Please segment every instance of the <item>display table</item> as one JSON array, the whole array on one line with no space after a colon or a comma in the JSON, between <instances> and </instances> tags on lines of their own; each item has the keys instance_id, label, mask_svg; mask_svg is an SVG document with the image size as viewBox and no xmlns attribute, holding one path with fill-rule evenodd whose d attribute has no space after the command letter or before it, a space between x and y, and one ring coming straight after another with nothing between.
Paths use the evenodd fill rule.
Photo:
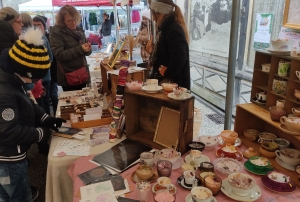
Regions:
<instances>
[{"instance_id":1,"label":"display table","mask_svg":"<svg viewBox=\"0 0 300 202\"><path fill-rule=\"evenodd\" d=\"M291 193L282 194L271 191L264 187L260 180L261 176L255 175L250 173L244 169L242 172L249 174L254 177L255 181L262 191L262 195L256 202L278 202L282 201L287 202L291 201L292 202L300 201L300 189L297 187L295 191ZM72 164L68 171L69 174L74 181L73 190L74 188L73 195L73 202L78 202L80 199L80 187L84 185L82 181L76 176L81 173L82 173L98 166L88 161L93 157L81 157ZM185 198L191 191L181 188L177 183L177 178L181 175L178 169L173 171L170 177L172 182L176 187L177 191L176 196L176 202L185 202ZM131 192L126 194L126 198L138 199L137 191L135 187L135 183L131 179L131 175L136 169L138 165L136 165L128 170L121 174L124 179L127 179L131 190ZM218 146L214 149L209 151L204 149L203 154L209 157L212 163L216 158L216 151L219 147ZM235 201L228 197L221 192L215 197L218 202L230 202ZM218 177L224 179L228 177L217 172ZM240 151L244 151L246 148L244 145L239 146ZM149 202L154 202L152 193ZM243 163L247 159L243 158ZM186 154L181 158L184 158Z\"/></svg>"}]
</instances>

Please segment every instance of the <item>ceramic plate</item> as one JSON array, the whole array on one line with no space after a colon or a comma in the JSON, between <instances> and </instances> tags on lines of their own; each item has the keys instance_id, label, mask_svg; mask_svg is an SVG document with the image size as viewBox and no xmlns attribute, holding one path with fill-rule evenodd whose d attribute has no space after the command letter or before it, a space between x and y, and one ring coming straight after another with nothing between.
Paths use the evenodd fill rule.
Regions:
<instances>
[{"instance_id":1,"label":"ceramic plate","mask_svg":"<svg viewBox=\"0 0 300 202\"><path fill-rule=\"evenodd\" d=\"M279 126L282 131L288 134L295 135L300 135L300 133L296 132L289 131L285 125L284 124L280 124Z\"/></svg>"},{"instance_id":2,"label":"ceramic plate","mask_svg":"<svg viewBox=\"0 0 300 202\"><path fill-rule=\"evenodd\" d=\"M295 167L285 164L282 160L277 157L275 159L278 164L283 167L289 170L294 171L295 171Z\"/></svg>"},{"instance_id":3,"label":"ceramic plate","mask_svg":"<svg viewBox=\"0 0 300 202\"><path fill-rule=\"evenodd\" d=\"M261 102L259 101L255 98L251 100L256 103L261 105L265 105L266 103L265 102Z\"/></svg>"},{"instance_id":4,"label":"ceramic plate","mask_svg":"<svg viewBox=\"0 0 300 202\"><path fill-rule=\"evenodd\" d=\"M159 190L162 190L167 189L167 188L156 183L154 185L153 183L152 190L153 194L154 193ZM176 190L177 191L175 186L172 184L172 189L171 189L168 191L172 194L176 194Z\"/></svg>"},{"instance_id":5,"label":"ceramic plate","mask_svg":"<svg viewBox=\"0 0 300 202\"><path fill-rule=\"evenodd\" d=\"M264 49L274 54L285 55L290 55L290 51L274 51L274 50L270 48L268 48Z\"/></svg>"},{"instance_id":6,"label":"ceramic plate","mask_svg":"<svg viewBox=\"0 0 300 202\"><path fill-rule=\"evenodd\" d=\"M218 158L222 157L225 158L223 157L227 157L229 156L225 156L225 154L224 154L222 149L221 148L216 151L216 155ZM231 158L239 160L242 160L243 158L243 154L239 151L235 153L237 153L238 154L234 157L230 157Z\"/></svg>"},{"instance_id":7,"label":"ceramic plate","mask_svg":"<svg viewBox=\"0 0 300 202\"><path fill-rule=\"evenodd\" d=\"M291 192L295 190L296 189L296 185L292 182L286 183L286 179L290 180L289 179L290 177L282 173L276 171L272 171L274 172L271 172L267 175L263 176L261 179L262 184L267 188L273 191L282 193Z\"/></svg>"},{"instance_id":8,"label":"ceramic plate","mask_svg":"<svg viewBox=\"0 0 300 202\"><path fill-rule=\"evenodd\" d=\"M245 202L254 201L260 198L262 193L261 189L256 185L255 186L253 189L249 190L249 194L246 196L241 196L237 195L231 191L232 189L230 185L229 186L228 178L227 178L222 181L222 186L221 190L224 194L230 198L235 200L238 201ZM256 193L256 195L255 197L253 193Z\"/></svg>"},{"instance_id":9,"label":"ceramic plate","mask_svg":"<svg viewBox=\"0 0 300 202\"><path fill-rule=\"evenodd\" d=\"M214 149L214 148L218 143L219 145L219 140L218 136L201 136L199 140L200 141L204 143L205 144L205 148L206 150L210 150Z\"/></svg>"},{"instance_id":10,"label":"ceramic plate","mask_svg":"<svg viewBox=\"0 0 300 202\"><path fill-rule=\"evenodd\" d=\"M141 181L135 173L135 170L131 175L131 180L136 183ZM153 175L149 180L146 181L152 182L151 183L157 180L158 179L158 175L155 171Z\"/></svg>"},{"instance_id":11,"label":"ceramic plate","mask_svg":"<svg viewBox=\"0 0 300 202\"><path fill-rule=\"evenodd\" d=\"M184 159L183 161L182 157L179 157L175 163L173 164L172 165L172 170L173 170L180 168L184 163ZM158 156L154 156L154 162L156 165L159 160L160 160Z\"/></svg>"},{"instance_id":12,"label":"ceramic plate","mask_svg":"<svg viewBox=\"0 0 300 202\"><path fill-rule=\"evenodd\" d=\"M187 96L183 98L179 98L175 96L173 92L172 93L168 93L168 97L175 100L183 100L188 99L192 97L192 94L187 93L186 95Z\"/></svg>"},{"instance_id":13,"label":"ceramic plate","mask_svg":"<svg viewBox=\"0 0 300 202\"><path fill-rule=\"evenodd\" d=\"M177 184L181 187L185 189L190 190L192 189L192 186L186 186L184 183L184 176L183 175L177 178ZM196 186L201 186L201 180L200 179L196 177L196 178L198 181L198 185Z\"/></svg>"},{"instance_id":14,"label":"ceramic plate","mask_svg":"<svg viewBox=\"0 0 300 202\"><path fill-rule=\"evenodd\" d=\"M214 168L221 173L225 175L228 175L235 172L241 172L243 170L243 166L242 163L234 159L225 157L226 158L218 158L214 160L213 165L214 163Z\"/></svg>"},{"instance_id":15,"label":"ceramic plate","mask_svg":"<svg viewBox=\"0 0 300 202\"><path fill-rule=\"evenodd\" d=\"M160 90L162 90L162 87L160 86L158 86L157 90L148 90L147 86L142 86L142 88L140 88L148 93L155 93L159 91Z\"/></svg>"},{"instance_id":16,"label":"ceramic plate","mask_svg":"<svg viewBox=\"0 0 300 202\"><path fill-rule=\"evenodd\" d=\"M244 164L244 166L248 172L249 171L251 173L259 175L265 175L269 172L273 170L275 170L271 167L265 167L261 169L256 169L258 168L249 161L251 160L247 160Z\"/></svg>"},{"instance_id":17,"label":"ceramic plate","mask_svg":"<svg viewBox=\"0 0 300 202\"><path fill-rule=\"evenodd\" d=\"M193 202L192 197L190 192L186 197L185 200L185 202ZM216 198L214 197L213 196L210 202L217 202Z\"/></svg>"},{"instance_id":18,"label":"ceramic plate","mask_svg":"<svg viewBox=\"0 0 300 202\"><path fill-rule=\"evenodd\" d=\"M199 167L202 162L210 162L209 156L208 158L207 156L202 154L200 158L200 162L197 166L196 164L195 166ZM190 164L191 161L193 161L192 157L189 155L188 154L185 158L186 163Z\"/></svg>"}]
</instances>

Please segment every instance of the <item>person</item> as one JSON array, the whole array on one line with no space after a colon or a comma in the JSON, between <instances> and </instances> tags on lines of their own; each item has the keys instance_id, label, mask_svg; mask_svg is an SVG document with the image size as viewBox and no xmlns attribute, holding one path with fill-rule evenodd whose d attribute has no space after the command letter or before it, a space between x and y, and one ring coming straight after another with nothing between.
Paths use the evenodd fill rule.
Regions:
<instances>
[{"instance_id":1,"label":"person","mask_svg":"<svg viewBox=\"0 0 300 202\"><path fill-rule=\"evenodd\" d=\"M32 18L29 14L25 13L21 13L20 15L22 20L23 25L22 29L24 30L28 28L33 26L33 22Z\"/></svg>"},{"instance_id":2,"label":"person","mask_svg":"<svg viewBox=\"0 0 300 202\"><path fill-rule=\"evenodd\" d=\"M11 48L16 41L18 40L18 36L14 30L12 26L12 25L7 22L3 20L0 20L0 54L4 49Z\"/></svg>"},{"instance_id":3,"label":"person","mask_svg":"<svg viewBox=\"0 0 300 202\"><path fill-rule=\"evenodd\" d=\"M4 7L0 9L0 20L3 20L7 22L12 25L15 32L18 36L21 35L22 31L23 24L22 21L20 14L17 11L10 7Z\"/></svg>"},{"instance_id":4,"label":"person","mask_svg":"<svg viewBox=\"0 0 300 202\"><path fill-rule=\"evenodd\" d=\"M53 60L52 52L50 46L49 42L46 36L45 37L46 29L46 25L47 19L46 17L37 15L32 19L33 21L33 26L41 30L43 34L44 46L46 47L50 58L50 62L54 61ZM47 114L50 114L50 84L51 80L50 67L48 71L48 72L42 80L42 84L45 89L45 93L44 96L41 97L43 101L43 105L45 110Z\"/></svg>"},{"instance_id":5,"label":"person","mask_svg":"<svg viewBox=\"0 0 300 202\"><path fill-rule=\"evenodd\" d=\"M105 11L103 14L103 21L100 31L100 35L103 36L104 42L103 46L104 45L106 47L110 41L111 31L112 24L110 18L109 20L109 16Z\"/></svg>"},{"instance_id":6,"label":"person","mask_svg":"<svg viewBox=\"0 0 300 202\"><path fill-rule=\"evenodd\" d=\"M83 29L78 26L81 17L77 9L69 5L65 5L57 12L56 17L56 23L52 29L50 33L50 44L52 52L57 61L57 77L58 85L62 86L64 91L81 90L85 87L88 82L77 85L70 85L67 81L64 72L66 73L71 72L77 70L83 66L87 68L87 64L85 56L91 55L91 44L86 42L86 38Z\"/></svg>"},{"instance_id":7,"label":"person","mask_svg":"<svg viewBox=\"0 0 300 202\"><path fill-rule=\"evenodd\" d=\"M142 20L138 35L138 42L141 46L140 50L140 54L142 58L143 62L147 62L149 59L150 55L151 54L146 51L146 45L150 39L151 32L150 31L151 24L149 23L151 22L150 11L151 10L147 9L142 12Z\"/></svg>"},{"instance_id":8,"label":"person","mask_svg":"<svg viewBox=\"0 0 300 202\"><path fill-rule=\"evenodd\" d=\"M190 73L189 50L189 37L182 13L179 7L170 0L158 0L152 2L150 7L153 19L156 23L157 27L157 38L151 58L152 71L150 77L154 79L158 79L159 83L169 82L176 83L181 87L186 87L184 88L190 89Z\"/></svg>"},{"instance_id":9,"label":"person","mask_svg":"<svg viewBox=\"0 0 300 202\"><path fill-rule=\"evenodd\" d=\"M36 30L29 28L11 48L3 50L0 56L0 95L0 153L0 201L5 201L28 202L33 200L28 177L28 163L26 159L26 154L31 145L36 142L43 142L48 141L51 135L50 128L57 131L65 120L48 116L43 110L30 99L23 87L45 76L50 66L50 61L48 53L43 45L42 34L40 30ZM35 125L38 121L42 126L36 128Z\"/></svg>"}]
</instances>

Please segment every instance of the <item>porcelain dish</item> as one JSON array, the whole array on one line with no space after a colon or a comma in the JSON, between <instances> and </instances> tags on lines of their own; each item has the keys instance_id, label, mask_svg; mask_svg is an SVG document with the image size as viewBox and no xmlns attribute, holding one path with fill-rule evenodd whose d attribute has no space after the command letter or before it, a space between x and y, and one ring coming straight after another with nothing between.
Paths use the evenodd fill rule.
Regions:
<instances>
[{"instance_id":1,"label":"porcelain dish","mask_svg":"<svg viewBox=\"0 0 300 202\"><path fill-rule=\"evenodd\" d=\"M243 155L240 151L236 152L235 151L235 156L229 156L224 153L222 149L218 149L216 152L216 155L218 158L223 157L223 158L225 157L229 157L237 160L241 160L243 159Z\"/></svg>"},{"instance_id":2,"label":"porcelain dish","mask_svg":"<svg viewBox=\"0 0 300 202\"><path fill-rule=\"evenodd\" d=\"M135 170L131 175L131 180L136 183L143 181L139 179L135 172ZM152 177L146 181L152 182L151 183L157 180L158 176L159 175L155 172L154 172Z\"/></svg>"},{"instance_id":3,"label":"porcelain dish","mask_svg":"<svg viewBox=\"0 0 300 202\"><path fill-rule=\"evenodd\" d=\"M215 170L219 171L220 173L224 175L228 175L235 172L242 172L243 168L243 164L240 162L234 159L225 157L226 158L218 158L214 160L213 165L214 163Z\"/></svg>"},{"instance_id":4,"label":"porcelain dish","mask_svg":"<svg viewBox=\"0 0 300 202\"><path fill-rule=\"evenodd\" d=\"M156 90L148 90L147 86L142 86L142 88L140 88L148 93L156 93L161 90L162 90L162 87L160 86L158 86Z\"/></svg>"},{"instance_id":5,"label":"porcelain dish","mask_svg":"<svg viewBox=\"0 0 300 202\"><path fill-rule=\"evenodd\" d=\"M193 202L193 201L191 193L190 193L186 196L185 201L186 202ZM214 197L212 197L210 202L217 202L216 198Z\"/></svg>"},{"instance_id":6,"label":"porcelain dish","mask_svg":"<svg viewBox=\"0 0 300 202\"><path fill-rule=\"evenodd\" d=\"M290 177L287 175L283 173L276 171L271 171L266 175L261 178L261 181L264 186L269 189L276 192L283 192L281 193L287 192L291 192L295 190L296 189L296 185L292 182L290 181Z\"/></svg>"},{"instance_id":7,"label":"porcelain dish","mask_svg":"<svg viewBox=\"0 0 300 202\"><path fill-rule=\"evenodd\" d=\"M186 184L184 182L184 177L182 174L181 176L177 178L177 184L181 187L185 189L190 190L192 189L192 186L186 186ZM201 180L200 179L196 177L198 185L197 183L197 186L201 186Z\"/></svg>"},{"instance_id":8,"label":"porcelain dish","mask_svg":"<svg viewBox=\"0 0 300 202\"><path fill-rule=\"evenodd\" d=\"M290 51L277 51L270 48L266 48L265 50L269 51L271 53L281 55L290 55Z\"/></svg>"},{"instance_id":9,"label":"porcelain dish","mask_svg":"<svg viewBox=\"0 0 300 202\"><path fill-rule=\"evenodd\" d=\"M219 137L217 136L201 136L199 140L205 144L205 149L207 150L211 150L215 148L215 146L219 144Z\"/></svg>"},{"instance_id":10,"label":"porcelain dish","mask_svg":"<svg viewBox=\"0 0 300 202\"><path fill-rule=\"evenodd\" d=\"M176 160L176 162L172 164L172 170L178 169L179 168L184 164L184 160L180 157ZM155 164L157 164L157 162L161 159L157 156L154 156L154 160L153 158Z\"/></svg>"},{"instance_id":11,"label":"porcelain dish","mask_svg":"<svg viewBox=\"0 0 300 202\"><path fill-rule=\"evenodd\" d=\"M185 97L181 98L182 97L176 97L173 92L172 93L168 93L168 95L167 96L172 99L177 100L185 100L190 98L194 95L187 93Z\"/></svg>"},{"instance_id":12,"label":"porcelain dish","mask_svg":"<svg viewBox=\"0 0 300 202\"><path fill-rule=\"evenodd\" d=\"M167 188L156 183L154 183L152 187L152 192L154 193L159 190L167 190ZM168 191L172 194L176 194L177 190L175 186L172 184L171 185L171 189Z\"/></svg>"},{"instance_id":13,"label":"porcelain dish","mask_svg":"<svg viewBox=\"0 0 300 202\"><path fill-rule=\"evenodd\" d=\"M289 131L285 125L284 124L280 124L279 126L282 131L288 134L295 135L300 135L300 133L299 132L295 132Z\"/></svg>"},{"instance_id":14,"label":"porcelain dish","mask_svg":"<svg viewBox=\"0 0 300 202\"><path fill-rule=\"evenodd\" d=\"M284 168L285 168L289 170L294 171L295 169L295 167L293 166L291 166L283 162L280 158L276 157L275 160L278 164Z\"/></svg>"},{"instance_id":15,"label":"porcelain dish","mask_svg":"<svg viewBox=\"0 0 300 202\"><path fill-rule=\"evenodd\" d=\"M256 184L250 191L249 189L249 194L245 196L240 196L233 193L230 185L228 181L228 178L227 178L222 181L222 186L221 190L225 195L234 200L244 202L254 201L260 198L262 194L262 192L260 188Z\"/></svg>"},{"instance_id":16,"label":"porcelain dish","mask_svg":"<svg viewBox=\"0 0 300 202\"><path fill-rule=\"evenodd\" d=\"M254 174L260 175L264 175L273 170L275 169L271 166L271 165L268 159L263 157L255 156L250 158L244 163L244 167L250 172Z\"/></svg>"},{"instance_id":17,"label":"porcelain dish","mask_svg":"<svg viewBox=\"0 0 300 202\"><path fill-rule=\"evenodd\" d=\"M202 162L210 162L210 160L208 156L202 154L199 161L199 164L195 165L195 167L199 167ZM188 154L185 158L185 162L190 164L193 160L193 159L194 158L189 155Z\"/></svg>"},{"instance_id":18,"label":"porcelain dish","mask_svg":"<svg viewBox=\"0 0 300 202\"><path fill-rule=\"evenodd\" d=\"M253 98L252 101L260 105L265 105L267 103L265 102L261 102L258 100L256 99L258 98Z\"/></svg>"}]
</instances>

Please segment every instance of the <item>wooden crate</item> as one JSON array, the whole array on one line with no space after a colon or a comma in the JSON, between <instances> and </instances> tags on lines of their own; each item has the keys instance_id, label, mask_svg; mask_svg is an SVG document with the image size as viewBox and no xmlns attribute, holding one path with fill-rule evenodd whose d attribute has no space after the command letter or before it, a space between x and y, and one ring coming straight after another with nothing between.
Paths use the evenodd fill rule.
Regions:
<instances>
[{"instance_id":1,"label":"wooden crate","mask_svg":"<svg viewBox=\"0 0 300 202\"><path fill-rule=\"evenodd\" d=\"M165 148L163 146L153 141L162 105L171 109L178 110L180 113L180 119L178 135L178 143L177 150L184 154L188 149L187 144L193 140L193 129L194 107L194 96L187 100L179 101L173 100L167 97L164 91L160 91L154 94L150 94L143 91L125 91L124 100L125 105L126 127L126 134L127 138L133 139L144 143L150 146L159 149ZM173 134L164 134L167 135L175 135Z\"/></svg>"}]
</instances>

